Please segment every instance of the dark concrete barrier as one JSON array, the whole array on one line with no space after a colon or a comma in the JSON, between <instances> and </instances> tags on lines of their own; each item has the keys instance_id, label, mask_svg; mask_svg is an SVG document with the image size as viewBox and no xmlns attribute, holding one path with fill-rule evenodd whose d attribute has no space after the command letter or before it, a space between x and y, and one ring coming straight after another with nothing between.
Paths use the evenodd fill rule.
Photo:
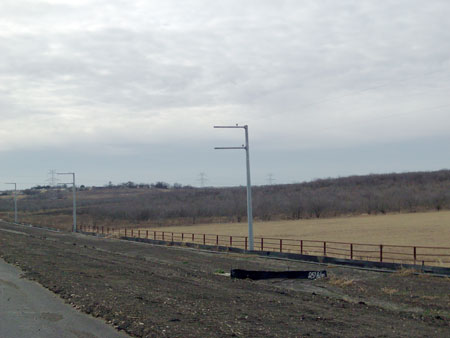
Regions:
<instances>
[{"instance_id":1,"label":"dark concrete barrier","mask_svg":"<svg viewBox=\"0 0 450 338\"><path fill-rule=\"evenodd\" d=\"M238 269L232 269L230 273L231 278L246 279L258 280L265 279L273 279L277 278L288 279L308 279L313 280L327 277L327 273L325 270L319 271L257 271Z\"/></svg>"}]
</instances>

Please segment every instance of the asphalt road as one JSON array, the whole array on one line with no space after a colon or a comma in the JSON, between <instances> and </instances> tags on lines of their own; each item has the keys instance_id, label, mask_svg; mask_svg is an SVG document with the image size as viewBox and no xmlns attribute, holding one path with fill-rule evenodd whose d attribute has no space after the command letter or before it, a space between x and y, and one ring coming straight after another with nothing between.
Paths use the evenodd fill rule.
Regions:
<instances>
[{"instance_id":1,"label":"asphalt road","mask_svg":"<svg viewBox=\"0 0 450 338\"><path fill-rule=\"evenodd\" d=\"M21 270L0 260L0 337L5 338L36 337L54 338L69 337L81 338L110 337L128 337L100 320L77 311L46 289L34 282L20 278Z\"/></svg>"}]
</instances>

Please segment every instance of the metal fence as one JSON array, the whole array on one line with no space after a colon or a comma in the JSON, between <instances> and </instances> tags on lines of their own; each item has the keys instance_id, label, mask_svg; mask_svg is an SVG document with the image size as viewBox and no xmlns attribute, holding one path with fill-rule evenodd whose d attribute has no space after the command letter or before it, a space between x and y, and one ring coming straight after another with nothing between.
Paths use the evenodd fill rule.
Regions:
<instances>
[{"instance_id":1,"label":"metal fence","mask_svg":"<svg viewBox=\"0 0 450 338\"><path fill-rule=\"evenodd\" d=\"M347 259L406 264L419 264L445 266L450 266L450 247L405 246L399 245L366 244L328 241L293 239L288 239L265 237L254 237L254 251L267 251L293 253L304 255L322 256ZM248 250L248 237L212 234L158 231L142 229L135 229L86 226L80 226L80 231L93 232L118 237L122 236L166 241L171 242L186 242L207 245L233 247Z\"/></svg>"}]
</instances>

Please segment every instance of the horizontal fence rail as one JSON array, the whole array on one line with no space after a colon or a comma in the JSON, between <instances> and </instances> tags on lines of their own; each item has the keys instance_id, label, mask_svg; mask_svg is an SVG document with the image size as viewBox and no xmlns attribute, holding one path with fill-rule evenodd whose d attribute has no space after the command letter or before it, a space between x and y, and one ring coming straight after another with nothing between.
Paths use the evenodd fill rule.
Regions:
<instances>
[{"instance_id":1,"label":"horizontal fence rail","mask_svg":"<svg viewBox=\"0 0 450 338\"><path fill-rule=\"evenodd\" d=\"M399 245L384 245L340 242L296 239L286 239L266 237L254 237L254 251L266 251L292 253L304 255L321 256L346 259L406 264L413 264L450 266L450 247L405 246ZM186 242L206 245L232 247L248 250L248 236L235 236L214 234L158 231L143 229L117 228L87 226L81 225L80 231L90 232L118 237L122 236L158 240L170 242Z\"/></svg>"}]
</instances>

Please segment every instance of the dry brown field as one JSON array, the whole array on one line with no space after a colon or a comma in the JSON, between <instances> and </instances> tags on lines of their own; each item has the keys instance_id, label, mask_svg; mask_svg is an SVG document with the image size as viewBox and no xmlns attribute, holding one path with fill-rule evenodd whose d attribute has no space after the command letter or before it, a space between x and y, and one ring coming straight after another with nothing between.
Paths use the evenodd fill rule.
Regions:
<instances>
[{"instance_id":1,"label":"dry brown field","mask_svg":"<svg viewBox=\"0 0 450 338\"><path fill-rule=\"evenodd\" d=\"M256 237L271 237L287 239L296 239L347 242L370 244L446 247L450 247L450 211L379 215L371 216L364 215L359 216L324 219L313 219L261 222L254 222L254 233ZM248 232L247 222L240 223L229 223L203 224L188 226L180 226L151 228L151 230L174 232L199 233L240 236L247 236Z\"/></svg>"},{"instance_id":2,"label":"dry brown field","mask_svg":"<svg viewBox=\"0 0 450 338\"><path fill-rule=\"evenodd\" d=\"M370 216L344 217L328 219L317 219L290 221L258 222L254 223L255 243L254 250L277 251L363 260L378 261L406 264L420 264L440 266L450 266L450 210L440 212L432 212ZM230 224L208 224L189 226L183 226L143 229L151 231L146 232L140 231L137 236L153 232L156 239L166 239L171 238L172 241L193 241L198 243L222 245L247 248L247 240L243 237L248 235L247 223L234 223ZM191 237L190 233L199 234ZM162 231L167 232L165 237Z\"/></svg>"}]
</instances>

